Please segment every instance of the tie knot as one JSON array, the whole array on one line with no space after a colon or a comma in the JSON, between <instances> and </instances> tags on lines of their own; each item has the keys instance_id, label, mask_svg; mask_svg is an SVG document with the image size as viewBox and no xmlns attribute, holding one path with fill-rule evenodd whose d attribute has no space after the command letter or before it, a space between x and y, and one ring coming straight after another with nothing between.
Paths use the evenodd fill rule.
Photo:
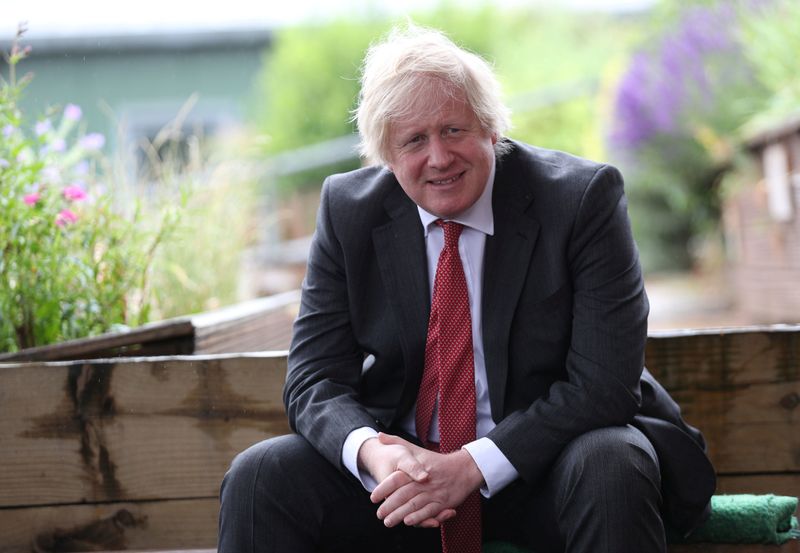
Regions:
<instances>
[{"instance_id":1,"label":"tie knot","mask_svg":"<svg viewBox=\"0 0 800 553\"><path fill-rule=\"evenodd\" d=\"M460 235L463 229L463 225L462 224L450 221L443 221L438 219L434 222L443 229L445 241L445 248L457 248Z\"/></svg>"}]
</instances>

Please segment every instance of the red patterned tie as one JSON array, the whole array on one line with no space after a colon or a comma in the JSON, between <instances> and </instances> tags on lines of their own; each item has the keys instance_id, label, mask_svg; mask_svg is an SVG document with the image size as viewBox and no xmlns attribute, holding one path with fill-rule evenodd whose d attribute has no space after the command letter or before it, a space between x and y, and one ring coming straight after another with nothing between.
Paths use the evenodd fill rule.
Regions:
<instances>
[{"instance_id":1,"label":"red patterned tie","mask_svg":"<svg viewBox=\"0 0 800 553\"><path fill-rule=\"evenodd\" d=\"M471 318L467 285L457 243L464 227L459 223L435 221L444 231L445 243L439 258L435 278L425 354L425 367L417 401L416 428L419 437L428 448L432 448L428 438L434 406L438 395L440 444L439 451L446 454L455 451L476 438L476 397L474 378L474 365ZM481 528L480 495L476 490L457 509L457 517L443 524L441 531L442 535L443 553L481 553Z\"/></svg>"}]
</instances>

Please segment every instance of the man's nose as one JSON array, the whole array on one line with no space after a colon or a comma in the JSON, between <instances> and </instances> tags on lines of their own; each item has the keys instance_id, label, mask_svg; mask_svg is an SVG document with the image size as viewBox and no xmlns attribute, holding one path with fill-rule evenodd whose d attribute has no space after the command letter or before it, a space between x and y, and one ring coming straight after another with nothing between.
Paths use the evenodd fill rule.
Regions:
<instances>
[{"instance_id":1,"label":"man's nose","mask_svg":"<svg viewBox=\"0 0 800 553\"><path fill-rule=\"evenodd\" d=\"M452 162L454 157L446 141L440 137L434 137L429 141L428 160L429 167L437 169L446 169Z\"/></svg>"}]
</instances>

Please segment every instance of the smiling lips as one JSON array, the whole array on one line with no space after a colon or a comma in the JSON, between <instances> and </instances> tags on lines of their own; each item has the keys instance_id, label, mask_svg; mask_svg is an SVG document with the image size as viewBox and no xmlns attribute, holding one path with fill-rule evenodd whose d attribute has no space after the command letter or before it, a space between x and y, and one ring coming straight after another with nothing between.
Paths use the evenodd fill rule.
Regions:
<instances>
[{"instance_id":1,"label":"smiling lips","mask_svg":"<svg viewBox=\"0 0 800 553\"><path fill-rule=\"evenodd\" d=\"M428 180L429 184L440 185L447 185L452 183L459 179L464 173L464 171L446 179L434 180Z\"/></svg>"}]
</instances>

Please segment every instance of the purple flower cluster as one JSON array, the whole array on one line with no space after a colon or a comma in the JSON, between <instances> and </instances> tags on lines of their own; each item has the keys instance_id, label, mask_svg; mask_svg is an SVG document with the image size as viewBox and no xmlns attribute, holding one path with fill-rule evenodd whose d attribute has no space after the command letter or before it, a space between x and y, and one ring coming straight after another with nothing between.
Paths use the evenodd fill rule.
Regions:
<instances>
[{"instance_id":1,"label":"purple flower cluster","mask_svg":"<svg viewBox=\"0 0 800 553\"><path fill-rule=\"evenodd\" d=\"M619 84L614 104L614 122L610 137L612 145L628 150L640 147L657 135L681 132L681 123L688 117L695 116L713 108L715 96L725 84L716 80L711 69L716 60L727 59L728 63L738 66L742 56L735 38L736 28L736 11L728 4L719 4L714 6L697 6L686 9L675 30L659 40L655 47L635 54Z\"/></svg>"},{"instance_id":2,"label":"purple flower cluster","mask_svg":"<svg viewBox=\"0 0 800 553\"><path fill-rule=\"evenodd\" d=\"M70 121L77 121L81 119L82 115L82 111L80 107L74 104L69 104L65 107L63 117Z\"/></svg>"},{"instance_id":3,"label":"purple flower cluster","mask_svg":"<svg viewBox=\"0 0 800 553\"><path fill-rule=\"evenodd\" d=\"M105 145L105 138L103 134L97 133L90 133L80 139L79 143L82 148L92 151L99 150Z\"/></svg>"}]
</instances>

